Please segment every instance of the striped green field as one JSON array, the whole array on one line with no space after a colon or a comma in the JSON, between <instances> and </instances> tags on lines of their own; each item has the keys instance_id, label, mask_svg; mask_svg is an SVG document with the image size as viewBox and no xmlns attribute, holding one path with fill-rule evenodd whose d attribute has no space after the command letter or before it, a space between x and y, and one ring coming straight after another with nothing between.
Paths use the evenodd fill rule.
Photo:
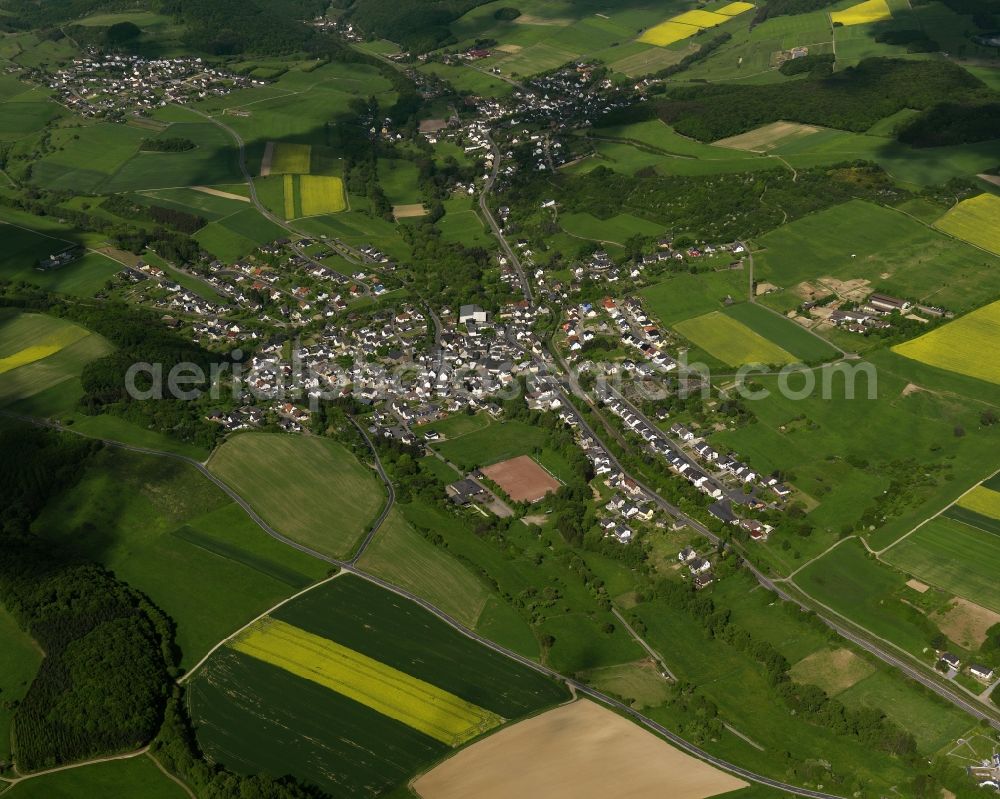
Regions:
<instances>
[{"instance_id":1,"label":"striped green field","mask_svg":"<svg viewBox=\"0 0 1000 799\"><path fill-rule=\"evenodd\" d=\"M372 469L363 465L344 447L329 439L273 434L247 433L228 439L213 455L208 464L210 470L240 493L268 523L292 539L333 557L345 557L351 553L377 515L384 501L384 490Z\"/></svg>"},{"instance_id":2,"label":"striped green field","mask_svg":"<svg viewBox=\"0 0 1000 799\"><path fill-rule=\"evenodd\" d=\"M757 333L745 324L721 312L711 312L704 315L678 323L674 327L677 332L711 355L732 366L757 363L764 364L785 364L794 362L796 358L787 350Z\"/></svg>"}]
</instances>

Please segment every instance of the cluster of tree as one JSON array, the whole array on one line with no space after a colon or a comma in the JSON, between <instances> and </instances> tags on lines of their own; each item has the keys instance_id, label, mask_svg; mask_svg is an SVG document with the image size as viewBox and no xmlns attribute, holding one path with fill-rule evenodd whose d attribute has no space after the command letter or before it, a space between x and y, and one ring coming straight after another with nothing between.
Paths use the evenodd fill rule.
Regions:
<instances>
[{"instance_id":1,"label":"cluster of tree","mask_svg":"<svg viewBox=\"0 0 1000 799\"><path fill-rule=\"evenodd\" d=\"M710 597L697 593L688 585L665 579L658 584L656 594L673 608L685 612L697 620L709 636L729 644L750 657L762 667L769 683L792 711L814 723L833 730L839 734L852 736L865 745L880 751L915 762L919 758L914 737L886 716L880 709L867 707L853 709L830 697L819 686L794 684L789 674L791 664L769 641L758 640L731 620L731 610L718 608Z\"/></svg>"},{"instance_id":2,"label":"cluster of tree","mask_svg":"<svg viewBox=\"0 0 1000 799\"><path fill-rule=\"evenodd\" d=\"M1000 101L994 102L965 104L948 102L934 107L900 127L896 135L899 140L915 147L936 147L968 142L986 141L997 137L1000 126Z\"/></svg>"},{"instance_id":3,"label":"cluster of tree","mask_svg":"<svg viewBox=\"0 0 1000 799\"><path fill-rule=\"evenodd\" d=\"M1000 0L941 0L945 5L957 14L970 16L974 24L985 32L996 32L998 25L998 17L1000 17Z\"/></svg>"},{"instance_id":4,"label":"cluster of tree","mask_svg":"<svg viewBox=\"0 0 1000 799\"><path fill-rule=\"evenodd\" d=\"M511 21L521 16L521 11L515 7L506 6L498 9L494 12L494 18L503 21Z\"/></svg>"},{"instance_id":5,"label":"cluster of tree","mask_svg":"<svg viewBox=\"0 0 1000 799\"><path fill-rule=\"evenodd\" d=\"M196 145L191 139L183 137L151 138L142 138L140 145L140 150L144 151L159 152L182 152L195 149Z\"/></svg>"},{"instance_id":6,"label":"cluster of tree","mask_svg":"<svg viewBox=\"0 0 1000 799\"><path fill-rule=\"evenodd\" d=\"M66 194L41 192L33 188L16 195L8 194L0 195L0 204L26 211L36 216L54 216L67 221L79 229L99 232L109 237L117 247L138 254L148 247L155 250L165 259L179 263L195 262L203 254L200 245L187 234L161 227L147 228L109 220L106 216L90 213L88 209L81 210L69 209L59 205L60 200L68 198Z\"/></svg>"},{"instance_id":7,"label":"cluster of tree","mask_svg":"<svg viewBox=\"0 0 1000 799\"><path fill-rule=\"evenodd\" d=\"M663 176L652 170L642 170L630 176L600 166L585 175L560 177L559 198L565 212L588 212L603 220L625 211L653 221L670 220L664 232L676 236L687 235L700 241L723 242L758 235L791 220L856 197L886 203L904 199L908 194L894 186L890 178L875 164L860 163L800 170L796 177L784 170L715 176ZM510 230L518 235L534 233L539 204L554 192L551 180L527 173L503 194L503 200L512 210ZM544 240L543 230L535 237Z\"/></svg>"},{"instance_id":8,"label":"cluster of tree","mask_svg":"<svg viewBox=\"0 0 1000 799\"><path fill-rule=\"evenodd\" d=\"M472 9L489 0L355 0L348 10L348 19L369 35L385 38L397 42L406 50L421 52L439 48L456 41L450 29L451 23Z\"/></svg>"},{"instance_id":9,"label":"cluster of tree","mask_svg":"<svg viewBox=\"0 0 1000 799\"><path fill-rule=\"evenodd\" d=\"M654 76L659 79L667 78L685 70L697 62L707 59L713 52L725 44L733 37L725 31L714 36L700 45L699 49L686 55L677 63L656 72ZM655 90L666 89L662 84L654 86Z\"/></svg>"},{"instance_id":10,"label":"cluster of tree","mask_svg":"<svg viewBox=\"0 0 1000 799\"><path fill-rule=\"evenodd\" d=\"M944 102L971 105L996 101L1000 96L960 66L948 62L881 58L868 58L857 65L824 77L772 85L712 84L673 88L658 105L659 116L681 133L703 141L711 141L738 134L781 119L861 132L868 129L876 122L905 108L928 110ZM962 141L976 141L982 130L967 124L956 130Z\"/></svg>"},{"instance_id":11,"label":"cluster of tree","mask_svg":"<svg viewBox=\"0 0 1000 799\"><path fill-rule=\"evenodd\" d=\"M832 73L835 60L834 54L816 54L787 60L778 68L782 74L790 76L808 73L812 77L821 77Z\"/></svg>"},{"instance_id":12,"label":"cluster of tree","mask_svg":"<svg viewBox=\"0 0 1000 799\"><path fill-rule=\"evenodd\" d=\"M912 53L925 52L936 52L940 50L940 46L935 40L931 39L924 30L909 30L889 29L877 32L874 39L878 42L898 46L907 46L907 50Z\"/></svg>"},{"instance_id":13,"label":"cluster of tree","mask_svg":"<svg viewBox=\"0 0 1000 799\"><path fill-rule=\"evenodd\" d=\"M132 22L124 21L107 26L74 25L67 30L69 34L75 42L83 47L107 48L113 50L126 49L141 36L142 30Z\"/></svg>"},{"instance_id":14,"label":"cluster of tree","mask_svg":"<svg viewBox=\"0 0 1000 799\"><path fill-rule=\"evenodd\" d=\"M95 442L30 427L15 427L0 433L0 450L11 457L0 458L0 507L4 508L0 548L0 601L46 653L40 669L14 714L13 733L17 766L26 771L139 747L152 739L159 727L175 655L171 621L145 598L98 565L77 563L61 555L57 547L32 535L27 527L49 499L78 480L88 459L101 446Z\"/></svg>"},{"instance_id":15,"label":"cluster of tree","mask_svg":"<svg viewBox=\"0 0 1000 799\"><path fill-rule=\"evenodd\" d=\"M149 221L160 225L164 225L189 235L193 234L206 225L206 220L202 217L172 208L137 202L122 194L117 194L109 197L101 203L101 208L125 219L141 221Z\"/></svg>"}]
</instances>

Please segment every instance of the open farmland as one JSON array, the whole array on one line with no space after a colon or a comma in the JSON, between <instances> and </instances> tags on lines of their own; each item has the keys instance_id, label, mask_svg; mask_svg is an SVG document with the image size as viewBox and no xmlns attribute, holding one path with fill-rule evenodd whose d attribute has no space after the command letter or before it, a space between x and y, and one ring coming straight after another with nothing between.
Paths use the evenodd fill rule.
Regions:
<instances>
[{"instance_id":1,"label":"open farmland","mask_svg":"<svg viewBox=\"0 0 1000 799\"><path fill-rule=\"evenodd\" d=\"M307 144L301 144L285 142L273 142L268 144L262 163L261 177L273 174L309 174L311 169L311 146Z\"/></svg>"},{"instance_id":2,"label":"open farmland","mask_svg":"<svg viewBox=\"0 0 1000 799\"><path fill-rule=\"evenodd\" d=\"M815 335L807 331L798 324L755 303L740 303L727 307L723 313L748 327L756 333L769 340L798 359L807 362L832 359L837 353L831 346Z\"/></svg>"},{"instance_id":3,"label":"open farmland","mask_svg":"<svg viewBox=\"0 0 1000 799\"><path fill-rule=\"evenodd\" d=\"M993 299L1000 293L1000 259L943 235L901 212L858 200L848 202L804 217L771 231L755 241L755 277L782 287L784 291L762 298L762 302L783 311L797 307L802 301L795 288L799 282L831 277L841 280L868 279L872 290L934 303L959 313Z\"/></svg>"},{"instance_id":4,"label":"open farmland","mask_svg":"<svg viewBox=\"0 0 1000 799\"><path fill-rule=\"evenodd\" d=\"M865 0L865 1L849 7L843 10L830 13L832 22L846 26L861 25L890 19L892 15L886 0Z\"/></svg>"},{"instance_id":5,"label":"open farmland","mask_svg":"<svg viewBox=\"0 0 1000 799\"><path fill-rule=\"evenodd\" d=\"M78 379L84 365L108 353L112 348L105 339L78 326L52 317L35 314L0 311L0 406L7 406L17 401L22 412L32 410L31 398L53 391L67 390L65 402L60 404L69 410L83 391Z\"/></svg>"},{"instance_id":6,"label":"open farmland","mask_svg":"<svg viewBox=\"0 0 1000 799\"><path fill-rule=\"evenodd\" d=\"M661 46L665 46L678 42L695 35L701 30L712 28L725 23L731 19L753 8L753 4L741 2L732 2L715 12L698 9L686 11L648 29L638 38L639 42Z\"/></svg>"},{"instance_id":7,"label":"open farmland","mask_svg":"<svg viewBox=\"0 0 1000 799\"><path fill-rule=\"evenodd\" d=\"M667 795L674 799L700 799L744 788L748 784L682 752L632 722L592 702L579 700L508 728L460 752L415 781L413 787L422 799L512 799L543 796L547 799L602 799L609 796L643 799Z\"/></svg>"},{"instance_id":8,"label":"open farmland","mask_svg":"<svg viewBox=\"0 0 1000 799\"><path fill-rule=\"evenodd\" d=\"M47 358L73 343L90 335L89 331L76 325L49 316L22 313L13 315L6 314L0 315L0 375L13 369Z\"/></svg>"},{"instance_id":9,"label":"open farmland","mask_svg":"<svg viewBox=\"0 0 1000 799\"><path fill-rule=\"evenodd\" d=\"M1000 300L970 313L915 339L893 347L893 351L904 356L939 368L980 379L995 384L1000 384L1000 361L987 355L994 352L1000 343Z\"/></svg>"},{"instance_id":10,"label":"open farmland","mask_svg":"<svg viewBox=\"0 0 1000 799\"><path fill-rule=\"evenodd\" d=\"M410 525L400 511L394 508L358 564L368 572L401 586L430 601L470 628L475 628L487 603L489 592L484 583L455 557L425 538ZM446 467L449 481L459 476ZM443 465L440 461L432 457L429 462Z\"/></svg>"},{"instance_id":11,"label":"open farmland","mask_svg":"<svg viewBox=\"0 0 1000 799\"><path fill-rule=\"evenodd\" d=\"M810 136L820 131L818 127L792 122L778 121L739 135L726 138L712 143L716 146L756 152L766 152L793 141Z\"/></svg>"},{"instance_id":12,"label":"open farmland","mask_svg":"<svg viewBox=\"0 0 1000 799\"><path fill-rule=\"evenodd\" d=\"M983 486L978 486L957 501L958 506L989 518L1000 520L1000 492Z\"/></svg>"},{"instance_id":13,"label":"open farmland","mask_svg":"<svg viewBox=\"0 0 1000 799\"><path fill-rule=\"evenodd\" d=\"M449 746L457 746L503 723L502 718L427 683L327 639L274 619L265 619L249 628L228 645L235 650L317 683L348 697L385 716L392 718Z\"/></svg>"},{"instance_id":14,"label":"open farmland","mask_svg":"<svg viewBox=\"0 0 1000 799\"><path fill-rule=\"evenodd\" d=\"M486 477L498 484L508 497L517 502L536 502L548 494L557 491L560 485L558 481L529 456L520 456L484 467L480 470Z\"/></svg>"},{"instance_id":15,"label":"open farmland","mask_svg":"<svg viewBox=\"0 0 1000 799\"><path fill-rule=\"evenodd\" d=\"M452 706L490 723L519 718L563 700L569 696L563 687L468 639L416 605L359 578L347 575L331 580L282 607L270 622L280 630L295 629L293 645L268 652L268 659L313 658L326 651L319 669L304 677L238 650L241 645L220 648L190 683L190 701L200 743L213 758L240 772L290 773L337 796L376 797L397 788L445 754L451 745L373 708L398 699L410 722L429 708L416 697L448 698ZM393 690L370 693L360 684L369 678L394 684ZM364 673L351 669L333 674L347 658L364 665ZM366 694L358 702L341 692L347 686ZM319 638L320 649L302 649L304 641L312 647ZM340 684L330 688L331 676Z\"/></svg>"},{"instance_id":16,"label":"open farmland","mask_svg":"<svg viewBox=\"0 0 1000 799\"><path fill-rule=\"evenodd\" d=\"M933 225L939 230L994 253L1000 254L1000 197L985 193L961 202L950 210Z\"/></svg>"},{"instance_id":17,"label":"open farmland","mask_svg":"<svg viewBox=\"0 0 1000 799\"><path fill-rule=\"evenodd\" d=\"M740 366L753 363L774 364L792 363L796 360L791 353L760 335L738 320L719 312L714 311L702 316L687 320L673 326L676 331L714 357L732 366Z\"/></svg>"},{"instance_id":18,"label":"open farmland","mask_svg":"<svg viewBox=\"0 0 1000 799\"><path fill-rule=\"evenodd\" d=\"M954 519L942 516L930 521L882 553L884 560L926 582L958 595L1000 613L1000 588L995 577L1000 569L1000 536L987 532Z\"/></svg>"},{"instance_id":19,"label":"open farmland","mask_svg":"<svg viewBox=\"0 0 1000 799\"><path fill-rule=\"evenodd\" d=\"M678 322L713 311L723 311L726 307L726 299L739 300L747 296L749 291L748 276L743 270L724 270L726 271L694 274L686 273L677 274L641 290L640 295L644 300L651 314L663 325L670 326Z\"/></svg>"},{"instance_id":20,"label":"open farmland","mask_svg":"<svg viewBox=\"0 0 1000 799\"><path fill-rule=\"evenodd\" d=\"M279 601L326 575L329 566L272 539L216 486L189 465L162 458L109 448L95 455L76 484L52 500L33 525L33 532L45 541L57 543L78 559L99 562L148 596L177 623L176 642L180 650L182 667L191 667L213 645Z\"/></svg>"},{"instance_id":21,"label":"open farmland","mask_svg":"<svg viewBox=\"0 0 1000 799\"><path fill-rule=\"evenodd\" d=\"M5 796L14 799L94 799L98 797L114 797L118 799L188 799L188 794L183 787L167 777L148 756L140 756L127 759L93 764L82 768L56 772L27 780L16 785L6 792Z\"/></svg>"},{"instance_id":22,"label":"open farmland","mask_svg":"<svg viewBox=\"0 0 1000 799\"><path fill-rule=\"evenodd\" d=\"M238 491L268 523L287 536L320 552L336 557L344 557L350 554L376 516L382 504L384 491L374 473L359 462L348 450L332 440L273 434L246 433L230 438L214 453L209 463L210 470Z\"/></svg>"},{"instance_id":23,"label":"open farmland","mask_svg":"<svg viewBox=\"0 0 1000 799\"><path fill-rule=\"evenodd\" d=\"M875 672L875 666L848 649L841 648L832 650L826 649L817 650L794 664L790 670L790 675L795 682L804 685L815 685L821 688L831 696L836 696Z\"/></svg>"}]
</instances>

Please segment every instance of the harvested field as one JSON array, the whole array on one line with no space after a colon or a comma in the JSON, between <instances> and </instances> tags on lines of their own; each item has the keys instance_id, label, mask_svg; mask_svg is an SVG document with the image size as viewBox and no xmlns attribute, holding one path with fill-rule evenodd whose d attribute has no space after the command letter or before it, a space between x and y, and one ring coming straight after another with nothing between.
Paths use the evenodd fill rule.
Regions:
<instances>
[{"instance_id":1,"label":"harvested field","mask_svg":"<svg viewBox=\"0 0 1000 799\"><path fill-rule=\"evenodd\" d=\"M915 579L909 579L906 584L910 588L915 591L922 594L927 592L929 590L930 586L922 582Z\"/></svg>"},{"instance_id":2,"label":"harvested field","mask_svg":"<svg viewBox=\"0 0 1000 799\"><path fill-rule=\"evenodd\" d=\"M572 24L574 20L567 18L543 17L531 14L522 14L513 20L515 24L528 25L566 27Z\"/></svg>"},{"instance_id":3,"label":"harvested field","mask_svg":"<svg viewBox=\"0 0 1000 799\"><path fill-rule=\"evenodd\" d=\"M195 191L222 198L241 202L250 203L251 201L249 198L236 194L204 186L192 186L191 188Z\"/></svg>"},{"instance_id":4,"label":"harvested field","mask_svg":"<svg viewBox=\"0 0 1000 799\"><path fill-rule=\"evenodd\" d=\"M957 238L1000 255L1000 197L985 193L963 201L952 208L934 223L934 227Z\"/></svg>"},{"instance_id":5,"label":"harvested field","mask_svg":"<svg viewBox=\"0 0 1000 799\"><path fill-rule=\"evenodd\" d=\"M766 152L788 143L811 135L818 132L820 128L814 126L784 121L778 121L736 136L727 137L712 143L716 146L755 152Z\"/></svg>"},{"instance_id":6,"label":"harvested field","mask_svg":"<svg viewBox=\"0 0 1000 799\"><path fill-rule=\"evenodd\" d=\"M422 203L414 203L410 204L393 205L393 214L395 219L422 217L426 215L427 211L425 207Z\"/></svg>"},{"instance_id":7,"label":"harvested field","mask_svg":"<svg viewBox=\"0 0 1000 799\"><path fill-rule=\"evenodd\" d=\"M514 501L534 502L541 499L549 493L557 491L560 485L559 481L527 455L523 455L482 468L482 473L498 485Z\"/></svg>"},{"instance_id":8,"label":"harvested field","mask_svg":"<svg viewBox=\"0 0 1000 799\"><path fill-rule=\"evenodd\" d=\"M1000 175L993 175L986 173L981 173L976 176L980 179L997 186L1000 187Z\"/></svg>"},{"instance_id":9,"label":"harvested field","mask_svg":"<svg viewBox=\"0 0 1000 799\"><path fill-rule=\"evenodd\" d=\"M860 25L890 19L892 15L886 0L866 0L866 1L837 12L832 12L830 16L833 23L839 23L845 26Z\"/></svg>"},{"instance_id":10,"label":"harvested field","mask_svg":"<svg viewBox=\"0 0 1000 799\"><path fill-rule=\"evenodd\" d=\"M1000 384L1000 362L989 356L1000 343L1000 300L978 309L917 338L892 347L893 351L908 358L949 371L965 375L996 384Z\"/></svg>"},{"instance_id":11,"label":"harvested field","mask_svg":"<svg viewBox=\"0 0 1000 799\"><path fill-rule=\"evenodd\" d=\"M841 648L832 651L821 650L807 656L792 666L790 673L796 683L816 685L832 696L839 694L874 673L876 668L849 650Z\"/></svg>"},{"instance_id":12,"label":"harvested field","mask_svg":"<svg viewBox=\"0 0 1000 799\"><path fill-rule=\"evenodd\" d=\"M987 639L989 629L995 625L1000 624L1000 614L963 598L956 598L943 610L930 617L949 639L970 650L978 650Z\"/></svg>"},{"instance_id":13,"label":"harvested field","mask_svg":"<svg viewBox=\"0 0 1000 799\"><path fill-rule=\"evenodd\" d=\"M592 702L579 700L508 728L466 749L414 781L412 786L423 799L520 799L524 797L545 797L549 799L659 799L667 795L672 799L699 799L741 789L747 784L676 749L635 724Z\"/></svg>"},{"instance_id":14,"label":"harvested field","mask_svg":"<svg viewBox=\"0 0 1000 799\"><path fill-rule=\"evenodd\" d=\"M510 54L515 54L519 52L523 49L522 45L515 44L509 43L511 44L502 44L496 47L496 50L502 52Z\"/></svg>"},{"instance_id":15,"label":"harvested field","mask_svg":"<svg viewBox=\"0 0 1000 799\"><path fill-rule=\"evenodd\" d=\"M446 128L448 122L444 119L426 119L419 122L419 133L434 133Z\"/></svg>"},{"instance_id":16,"label":"harvested field","mask_svg":"<svg viewBox=\"0 0 1000 799\"><path fill-rule=\"evenodd\" d=\"M275 146L273 142L267 142L264 151L261 162L260 173L260 177L265 177L270 176L271 172Z\"/></svg>"}]
</instances>

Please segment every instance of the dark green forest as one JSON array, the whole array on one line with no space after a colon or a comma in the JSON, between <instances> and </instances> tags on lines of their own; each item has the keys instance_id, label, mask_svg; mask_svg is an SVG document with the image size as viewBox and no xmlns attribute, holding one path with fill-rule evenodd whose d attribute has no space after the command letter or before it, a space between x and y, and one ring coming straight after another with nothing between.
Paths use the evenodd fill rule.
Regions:
<instances>
[{"instance_id":1,"label":"dark green forest","mask_svg":"<svg viewBox=\"0 0 1000 799\"><path fill-rule=\"evenodd\" d=\"M1000 100L1000 96L964 69L949 62L871 58L831 75L775 85L717 84L671 88L656 109L642 112L650 115L656 114L682 134L704 141L713 141L741 133L778 120L788 120L859 132L865 131L879 120L906 108L925 111L911 127L907 142L916 146L935 146L979 141L996 136L996 128L982 124L979 109ZM934 114L935 107L946 102L954 109L965 109L945 131L934 132L920 121Z\"/></svg>"}]
</instances>

